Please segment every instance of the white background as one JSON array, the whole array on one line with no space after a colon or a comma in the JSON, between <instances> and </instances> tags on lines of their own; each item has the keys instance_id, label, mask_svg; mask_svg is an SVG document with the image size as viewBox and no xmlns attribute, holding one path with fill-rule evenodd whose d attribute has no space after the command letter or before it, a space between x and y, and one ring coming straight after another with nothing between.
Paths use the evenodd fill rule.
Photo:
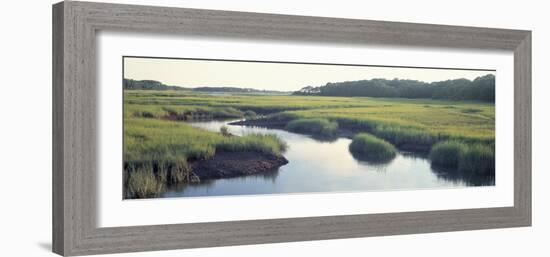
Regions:
<instances>
[{"instance_id":1,"label":"white background","mask_svg":"<svg viewBox=\"0 0 550 257\"><path fill-rule=\"evenodd\" d=\"M238 0L227 1L199 0L195 1L130 1L137 3L156 2L188 7L291 14L385 20L525 29L533 29L533 228L520 228L352 239L185 250L127 254L117 256L331 256L337 255L354 256L376 255L393 256L520 256L548 256L550 252L546 245L550 231L550 210L548 197L550 190L547 184L550 179L545 163L550 125L547 118L549 90L546 82L550 41L550 27L544 23L548 20L544 1L514 1L510 4L503 1L424 1L388 0L380 2L341 0L337 1L289 0L268 1ZM0 148L2 209L0 213L0 235L3 243L0 247L0 256L54 256L50 252L51 240L51 5L53 1L12 1L2 6L1 23L2 29L1 50L2 76L0 106L2 121L0 125Z\"/></svg>"}]
</instances>

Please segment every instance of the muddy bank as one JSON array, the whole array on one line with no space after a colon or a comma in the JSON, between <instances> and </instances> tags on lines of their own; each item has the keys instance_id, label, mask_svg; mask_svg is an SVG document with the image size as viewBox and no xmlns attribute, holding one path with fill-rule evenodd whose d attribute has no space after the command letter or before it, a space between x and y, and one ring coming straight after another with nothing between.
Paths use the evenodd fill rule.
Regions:
<instances>
[{"instance_id":1,"label":"muddy bank","mask_svg":"<svg viewBox=\"0 0 550 257\"><path fill-rule=\"evenodd\" d=\"M197 184L216 179L228 178L258 174L266 174L270 172L275 171L280 167L288 163L288 160L282 156L272 154L253 152L217 152L212 158L205 160L190 160L170 163L155 161L140 161L124 164L123 178L124 188L123 195L124 199L129 199L150 198L157 197L171 188L184 187L191 184Z\"/></svg>"},{"instance_id":2,"label":"muddy bank","mask_svg":"<svg viewBox=\"0 0 550 257\"><path fill-rule=\"evenodd\" d=\"M199 181L214 179L226 178L256 174L274 170L288 163L288 160L282 156L255 152L218 152L211 159L198 161L191 163L191 166L194 174Z\"/></svg>"}]
</instances>

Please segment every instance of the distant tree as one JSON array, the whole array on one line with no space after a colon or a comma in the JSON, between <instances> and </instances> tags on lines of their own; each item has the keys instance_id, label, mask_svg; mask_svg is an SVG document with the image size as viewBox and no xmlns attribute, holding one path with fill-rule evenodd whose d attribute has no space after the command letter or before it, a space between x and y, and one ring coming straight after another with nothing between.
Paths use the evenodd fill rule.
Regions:
<instances>
[{"instance_id":1,"label":"distant tree","mask_svg":"<svg viewBox=\"0 0 550 257\"><path fill-rule=\"evenodd\" d=\"M123 79L123 88L127 90L189 90L187 89L182 87L166 85L158 81L150 80L139 80L127 79Z\"/></svg>"},{"instance_id":2,"label":"distant tree","mask_svg":"<svg viewBox=\"0 0 550 257\"><path fill-rule=\"evenodd\" d=\"M495 76L490 74L488 75L476 78L472 83L472 87L478 88L478 96L480 100L485 101L495 101Z\"/></svg>"},{"instance_id":3,"label":"distant tree","mask_svg":"<svg viewBox=\"0 0 550 257\"><path fill-rule=\"evenodd\" d=\"M307 86L293 93L295 95L345 96L391 97L444 99L455 100L476 100L481 101L494 102L495 96L495 75L488 74L477 78L472 81L465 79L456 79L429 83L415 80L408 80L392 79L394 80L378 79L340 82L329 82L323 86L317 87Z\"/></svg>"}]
</instances>

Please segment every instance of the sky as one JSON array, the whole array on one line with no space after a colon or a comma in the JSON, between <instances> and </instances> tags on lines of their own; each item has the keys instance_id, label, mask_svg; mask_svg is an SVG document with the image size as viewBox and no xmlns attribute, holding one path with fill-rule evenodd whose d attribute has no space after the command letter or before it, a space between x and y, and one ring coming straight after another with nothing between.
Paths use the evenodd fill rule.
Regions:
<instances>
[{"instance_id":1,"label":"sky","mask_svg":"<svg viewBox=\"0 0 550 257\"><path fill-rule=\"evenodd\" d=\"M138 80L156 80L165 84L192 88L205 86L214 87L220 87L225 86L232 87L251 88L263 90L295 91L307 86L321 86L329 82L336 82L360 80L379 78L388 79L408 79L429 82L463 78L472 80L477 77L489 74L496 75L494 71L452 70L444 69L386 67L335 65L303 64L287 63L265 63L248 61L244 62L230 61L204 60L174 59L130 57L124 57L124 78Z\"/></svg>"}]
</instances>

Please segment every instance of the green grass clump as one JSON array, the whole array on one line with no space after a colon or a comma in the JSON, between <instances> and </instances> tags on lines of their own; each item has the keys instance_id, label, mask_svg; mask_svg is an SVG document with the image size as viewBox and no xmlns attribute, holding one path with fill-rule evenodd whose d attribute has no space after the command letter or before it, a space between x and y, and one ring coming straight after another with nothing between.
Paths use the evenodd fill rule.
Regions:
<instances>
[{"instance_id":1,"label":"green grass clump","mask_svg":"<svg viewBox=\"0 0 550 257\"><path fill-rule=\"evenodd\" d=\"M461 154L465 152L467 147L464 143L457 141L444 141L433 146L430 151L429 158L431 160L432 164L441 166L446 167L458 167L459 162Z\"/></svg>"},{"instance_id":2,"label":"green grass clump","mask_svg":"<svg viewBox=\"0 0 550 257\"><path fill-rule=\"evenodd\" d=\"M127 183L125 188L126 192L125 194L126 198L147 198L156 197L162 192L163 188L163 184L159 182L152 172L152 165L146 165L138 167L132 165L129 168L126 175Z\"/></svg>"},{"instance_id":3,"label":"green grass clump","mask_svg":"<svg viewBox=\"0 0 550 257\"><path fill-rule=\"evenodd\" d=\"M164 173L162 169L159 169L157 173L157 177L159 177L159 180L164 181L163 176L165 173L165 184L170 184L168 185L177 184L183 182L189 182L189 177L192 171L185 157L179 157L175 162L170 165L165 165Z\"/></svg>"},{"instance_id":4,"label":"green grass clump","mask_svg":"<svg viewBox=\"0 0 550 257\"><path fill-rule=\"evenodd\" d=\"M217 150L237 152L244 151L251 151L264 153L269 154L281 155L287 148L287 144L275 135L250 134L242 137L226 137L220 142L216 146Z\"/></svg>"},{"instance_id":5,"label":"green grass clump","mask_svg":"<svg viewBox=\"0 0 550 257\"><path fill-rule=\"evenodd\" d=\"M313 134L313 135L329 137L335 136L338 130L338 123L321 118L313 118L309 119L298 119L290 121L286 126L285 129L296 132L300 133Z\"/></svg>"},{"instance_id":6,"label":"green grass clump","mask_svg":"<svg viewBox=\"0 0 550 257\"><path fill-rule=\"evenodd\" d=\"M473 144L468 147L467 150L462 153L458 166L458 169L463 171L470 172L474 172L485 175L490 174L494 174L495 170L495 164L494 147L489 146L480 144Z\"/></svg>"},{"instance_id":7,"label":"green grass clump","mask_svg":"<svg viewBox=\"0 0 550 257\"><path fill-rule=\"evenodd\" d=\"M494 174L495 169L494 146L492 145L477 143L467 143L454 140L452 141L447 141L441 142L433 146L430 152L429 157L433 165L455 168L460 171L467 172L473 172L486 175Z\"/></svg>"},{"instance_id":8,"label":"green grass clump","mask_svg":"<svg viewBox=\"0 0 550 257\"><path fill-rule=\"evenodd\" d=\"M183 182L187 183L192 182L191 177L193 173L190 165L189 165L185 156L184 156L172 161L140 161L126 162L124 169L124 182L125 198L147 198L156 197L163 192L166 187L172 185L176 185Z\"/></svg>"},{"instance_id":9,"label":"green grass clump","mask_svg":"<svg viewBox=\"0 0 550 257\"><path fill-rule=\"evenodd\" d=\"M352 141L349 147L350 151L356 156L368 161L379 162L389 161L395 157L397 152L395 147L391 144L384 140L367 133L360 133L355 136Z\"/></svg>"},{"instance_id":10,"label":"green grass clump","mask_svg":"<svg viewBox=\"0 0 550 257\"><path fill-rule=\"evenodd\" d=\"M430 146L439 140L438 136L435 135L427 131L424 131L417 129L395 126L378 126L373 130L373 134L388 141L397 146L414 146L418 148L425 148L429 149Z\"/></svg>"}]
</instances>

